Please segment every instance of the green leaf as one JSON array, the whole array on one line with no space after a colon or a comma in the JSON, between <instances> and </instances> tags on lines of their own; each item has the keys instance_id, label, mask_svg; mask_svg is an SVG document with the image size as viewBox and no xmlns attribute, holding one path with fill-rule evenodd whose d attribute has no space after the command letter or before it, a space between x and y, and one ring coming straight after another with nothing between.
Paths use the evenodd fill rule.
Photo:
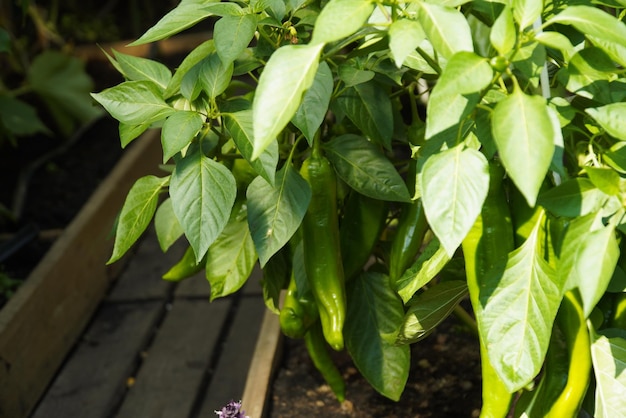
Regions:
<instances>
[{"instance_id":1,"label":"green leaf","mask_svg":"<svg viewBox=\"0 0 626 418\"><path fill-rule=\"evenodd\" d=\"M379 393L395 401L399 400L407 381L410 361L410 351L408 345L396 346L394 342L403 319L404 311L400 300L390 287L388 277L380 273L368 272L348 284L348 300L363 301L368 303L349 303L344 330L347 348L358 370Z\"/></svg>"},{"instance_id":2,"label":"green leaf","mask_svg":"<svg viewBox=\"0 0 626 418\"><path fill-rule=\"evenodd\" d=\"M130 125L120 122L119 125L119 135L120 139L121 147L124 148L135 139L145 132L152 124L148 123L136 125Z\"/></svg>"},{"instance_id":3,"label":"green leaf","mask_svg":"<svg viewBox=\"0 0 626 418\"><path fill-rule=\"evenodd\" d=\"M438 239L435 236L427 245L413 265L408 269L404 273L393 285L402 299L405 304L413 297L416 292L431 281L443 269L450 259L446 251L440 244Z\"/></svg>"},{"instance_id":4,"label":"green leaf","mask_svg":"<svg viewBox=\"0 0 626 418\"><path fill-rule=\"evenodd\" d=\"M245 14L238 16L224 16L215 23L214 32L215 47L220 58L223 63L229 63L235 61L247 47L254 36L258 17L254 14Z\"/></svg>"},{"instance_id":5,"label":"green leaf","mask_svg":"<svg viewBox=\"0 0 626 418\"><path fill-rule=\"evenodd\" d=\"M101 109L93 106L89 94L93 89L93 82L84 69L84 64L77 58L65 55L55 51L49 50L36 56L29 67L27 74L27 80L32 88L44 101L48 108L67 136L71 134L74 128L73 122L85 123L101 115Z\"/></svg>"},{"instance_id":6,"label":"green leaf","mask_svg":"<svg viewBox=\"0 0 626 418\"><path fill-rule=\"evenodd\" d=\"M271 143L261 154L258 159L252 160L253 146L252 132L253 134L252 114L252 110L243 110L236 112L223 114L225 117L224 122L242 156L249 162L256 172L262 176L268 183L274 184L275 173L279 157L279 148L276 142Z\"/></svg>"},{"instance_id":7,"label":"green leaf","mask_svg":"<svg viewBox=\"0 0 626 418\"><path fill-rule=\"evenodd\" d=\"M201 78L202 71L204 64L204 60L194 66L188 71L186 72L181 81L180 88L180 93L190 102L195 101L199 96L203 89Z\"/></svg>"},{"instance_id":8,"label":"green leaf","mask_svg":"<svg viewBox=\"0 0 626 418\"><path fill-rule=\"evenodd\" d=\"M611 147L603 156L603 161L611 167L622 174L626 174L626 142L618 142Z\"/></svg>"},{"instance_id":9,"label":"green leaf","mask_svg":"<svg viewBox=\"0 0 626 418\"><path fill-rule=\"evenodd\" d=\"M437 283L424 292L416 296L409 302L409 306L397 339L397 344L412 344L421 340L426 337L444 320L450 315L458 304L468 294L467 285L464 281L456 280Z\"/></svg>"},{"instance_id":10,"label":"green leaf","mask_svg":"<svg viewBox=\"0 0 626 418\"><path fill-rule=\"evenodd\" d=\"M178 6L164 16L152 27L148 30L137 40L128 45L130 46L139 45L156 41L167 38L195 25L199 22L213 15L239 15L243 10L235 3L218 2L214 0L185 0L180 2Z\"/></svg>"},{"instance_id":11,"label":"green leaf","mask_svg":"<svg viewBox=\"0 0 626 418\"><path fill-rule=\"evenodd\" d=\"M506 55L512 50L515 45L517 36L513 14L510 7L509 8L506 4L493 24L490 34L490 42L500 55Z\"/></svg>"},{"instance_id":12,"label":"green leaf","mask_svg":"<svg viewBox=\"0 0 626 418\"><path fill-rule=\"evenodd\" d=\"M378 148L365 138L352 134L346 134L333 139L324 145L327 157L331 162L340 178L358 192L369 197L381 200L405 202L410 201L410 196L405 183L392 164Z\"/></svg>"},{"instance_id":13,"label":"green leaf","mask_svg":"<svg viewBox=\"0 0 626 418\"><path fill-rule=\"evenodd\" d=\"M338 67L338 75L339 79L344 83L345 87L350 87L354 86L358 84L365 83L373 79L375 75L374 71L360 69L348 64L343 64Z\"/></svg>"},{"instance_id":14,"label":"green leaf","mask_svg":"<svg viewBox=\"0 0 626 418\"><path fill-rule=\"evenodd\" d=\"M215 51L215 47L213 39L204 42L192 50L183 60L176 70L165 91L164 95L165 99L170 97L177 93L180 88L184 77L195 65L199 63L213 52Z\"/></svg>"},{"instance_id":15,"label":"green leaf","mask_svg":"<svg viewBox=\"0 0 626 418\"><path fill-rule=\"evenodd\" d=\"M291 271L291 264L287 256L290 251L280 251L271 257L262 269L262 278L261 283L263 291L263 296L266 307L271 311L278 315L280 312L279 305L281 293L283 289L287 288L288 283Z\"/></svg>"},{"instance_id":16,"label":"green leaf","mask_svg":"<svg viewBox=\"0 0 626 418\"><path fill-rule=\"evenodd\" d=\"M247 223L247 211L245 205L241 205L239 210L233 210L229 221L225 228L208 250L206 262L206 277L211 286L211 300L231 294L240 289L251 274L257 260L257 256Z\"/></svg>"},{"instance_id":17,"label":"green leaf","mask_svg":"<svg viewBox=\"0 0 626 418\"><path fill-rule=\"evenodd\" d=\"M601 49L593 47L589 47L581 50L573 55L567 68L567 73L566 88L578 95L604 103L612 102L610 87L610 82L614 77L615 65L607 55Z\"/></svg>"},{"instance_id":18,"label":"green leaf","mask_svg":"<svg viewBox=\"0 0 626 418\"><path fill-rule=\"evenodd\" d=\"M626 141L626 103L612 103L601 107L585 109L585 112L595 119L608 134L622 141Z\"/></svg>"},{"instance_id":19,"label":"green leaf","mask_svg":"<svg viewBox=\"0 0 626 418\"><path fill-rule=\"evenodd\" d=\"M417 17L427 35L435 50L444 57L448 59L457 52L462 51L466 51L473 52L473 47L471 30L465 16L458 10L454 8L442 6L438 4L419 2L419 6Z\"/></svg>"},{"instance_id":20,"label":"green leaf","mask_svg":"<svg viewBox=\"0 0 626 418\"><path fill-rule=\"evenodd\" d=\"M564 285L564 291L576 288L580 289L585 317L589 315L606 290L610 281L619 257L619 248L615 235L614 226L597 226L598 213L593 213L586 216L573 219L570 223L564 237L557 268L560 280Z\"/></svg>"},{"instance_id":21,"label":"green leaf","mask_svg":"<svg viewBox=\"0 0 626 418\"><path fill-rule=\"evenodd\" d=\"M430 226L449 256L452 256L467 234L481 211L482 206L487 195L489 183L488 163L483 154L473 149L465 148L462 144L428 158L424 164L420 178L423 205Z\"/></svg>"},{"instance_id":22,"label":"green leaf","mask_svg":"<svg viewBox=\"0 0 626 418\"><path fill-rule=\"evenodd\" d=\"M248 206L248 222L262 268L272 256L285 245L298 228L306 212L311 196L310 186L290 165L286 165L277 172L274 187L261 177L257 177L249 186L247 190Z\"/></svg>"},{"instance_id":23,"label":"green leaf","mask_svg":"<svg viewBox=\"0 0 626 418\"><path fill-rule=\"evenodd\" d=\"M626 37L626 25L615 17L598 8L589 6L579 5L573 5L565 8L559 13L550 19L544 24L547 26L556 23L571 25L584 35L593 37L610 42L610 43L621 44Z\"/></svg>"},{"instance_id":24,"label":"green leaf","mask_svg":"<svg viewBox=\"0 0 626 418\"><path fill-rule=\"evenodd\" d=\"M161 133L161 139L163 150L163 162L166 162L177 153L187 146L198 133L204 124L204 116L199 113L192 111L177 111L168 117L164 122Z\"/></svg>"},{"instance_id":25,"label":"green leaf","mask_svg":"<svg viewBox=\"0 0 626 418\"><path fill-rule=\"evenodd\" d=\"M546 54L545 47L541 44L537 42L531 42L522 46L512 58L511 61L513 65L514 72L518 77L520 81L527 80L529 84L535 88L539 87L540 75L546 60Z\"/></svg>"},{"instance_id":26,"label":"green leaf","mask_svg":"<svg viewBox=\"0 0 626 418\"><path fill-rule=\"evenodd\" d=\"M415 51L420 44L425 39L426 35L419 22L408 19L398 19L392 23L388 30L389 42L389 47L395 63L398 68L401 68L405 60L411 53Z\"/></svg>"},{"instance_id":27,"label":"green leaf","mask_svg":"<svg viewBox=\"0 0 626 418\"><path fill-rule=\"evenodd\" d=\"M254 145L253 159L258 158L265 148L273 141L289 122L299 107L304 93L312 85L319 63L319 58L323 45L287 45L276 50L267 63L260 77L253 103Z\"/></svg>"},{"instance_id":28,"label":"green leaf","mask_svg":"<svg viewBox=\"0 0 626 418\"><path fill-rule=\"evenodd\" d=\"M553 269L543 258L543 239L539 233L541 224L539 220L528 238L521 247L510 253L503 276L499 272L488 274L479 297L483 309L478 309L476 313L480 334L484 340L488 355L494 368L508 389L512 393L526 386L540 371L549 343L553 323L561 301L562 293Z\"/></svg>"},{"instance_id":29,"label":"green leaf","mask_svg":"<svg viewBox=\"0 0 626 418\"><path fill-rule=\"evenodd\" d=\"M597 333L592 330L592 337L591 354L594 372L596 380L595 403L594 417L603 418L615 418L626 417L626 371L626 339L623 334L617 335L611 335L609 331L602 333Z\"/></svg>"},{"instance_id":30,"label":"green leaf","mask_svg":"<svg viewBox=\"0 0 626 418\"><path fill-rule=\"evenodd\" d=\"M211 99L215 98L225 91L229 85L233 74L234 65L231 61L226 65L223 63L217 54L211 54L203 60L200 72L200 78L199 80L204 90Z\"/></svg>"},{"instance_id":31,"label":"green leaf","mask_svg":"<svg viewBox=\"0 0 626 418\"><path fill-rule=\"evenodd\" d=\"M9 97L4 96L0 96L0 124L6 128L11 133L18 136L25 135L31 135L39 132L46 133L50 132L37 115L36 109L23 101Z\"/></svg>"},{"instance_id":32,"label":"green leaf","mask_svg":"<svg viewBox=\"0 0 626 418\"><path fill-rule=\"evenodd\" d=\"M511 6L515 20L519 25L520 29L525 29L530 26L540 17L543 10L543 0L512 0Z\"/></svg>"},{"instance_id":33,"label":"green leaf","mask_svg":"<svg viewBox=\"0 0 626 418\"><path fill-rule=\"evenodd\" d=\"M429 99L426 123L426 138L430 138L451 129L456 136L458 128L455 129L469 113L471 113L480 100L480 92L490 84L493 76L493 71L487 60L471 52L460 52L453 55L450 59L437 83L433 89Z\"/></svg>"},{"instance_id":34,"label":"green leaf","mask_svg":"<svg viewBox=\"0 0 626 418\"><path fill-rule=\"evenodd\" d=\"M312 44L329 43L342 39L354 33L362 27L373 12L375 6L372 1L366 0L330 0L323 8L316 20L311 42Z\"/></svg>"},{"instance_id":35,"label":"green leaf","mask_svg":"<svg viewBox=\"0 0 626 418\"><path fill-rule=\"evenodd\" d=\"M138 179L131 188L126 198L118 220L114 245L113 252L106 264L110 264L120 259L140 237L146 229L155 214L160 193L170 180L169 176L161 178L150 175Z\"/></svg>"},{"instance_id":36,"label":"green leaf","mask_svg":"<svg viewBox=\"0 0 626 418\"><path fill-rule=\"evenodd\" d=\"M141 57L124 54L114 50L113 51L115 58L123 75L130 81L135 81L146 80L151 81L165 91L172 77L171 71L162 63Z\"/></svg>"},{"instance_id":37,"label":"green leaf","mask_svg":"<svg viewBox=\"0 0 626 418\"><path fill-rule=\"evenodd\" d=\"M340 96L336 100L339 107L358 128L368 137L377 143L390 148L393 131L393 115L392 104L387 91L381 85L371 80L370 82L362 83L349 88Z\"/></svg>"},{"instance_id":38,"label":"green leaf","mask_svg":"<svg viewBox=\"0 0 626 418\"><path fill-rule=\"evenodd\" d=\"M538 42L550 48L560 51L563 55L565 62L569 62L571 58L576 52L572 43L565 35L559 32L551 31L545 31L535 35L534 39Z\"/></svg>"},{"instance_id":39,"label":"green leaf","mask_svg":"<svg viewBox=\"0 0 626 418\"><path fill-rule=\"evenodd\" d=\"M555 147L553 128L545 99L539 96L528 96L519 89L515 89L512 94L497 104L492 114L492 132L503 164L507 172L528 203L532 208L535 204L538 192L550 166Z\"/></svg>"},{"instance_id":40,"label":"green leaf","mask_svg":"<svg viewBox=\"0 0 626 418\"><path fill-rule=\"evenodd\" d=\"M576 178L565 181L558 186L547 191L539 196L538 203L556 216L562 216L571 218L583 216L598 210L606 200L606 196L588 179L584 178Z\"/></svg>"},{"instance_id":41,"label":"green leaf","mask_svg":"<svg viewBox=\"0 0 626 418\"><path fill-rule=\"evenodd\" d=\"M292 119L292 123L300 130L311 145L315 134L321 125L326 115L330 101L333 89L333 74L326 62L322 62L319 66L312 85L305 93L301 103Z\"/></svg>"},{"instance_id":42,"label":"green leaf","mask_svg":"<svg viewBox=\"0 0 626 418\"><path fill-rule=\"evenodd\" d=\"M184 232L173 210L172 202L170 198L166 198L159 206L154 217L154 221L156 234L161 250L165 253L184 233Z\"/></svg>"},{"instance_id":43,"label":"green leaf","mask_svg":"<svg viewBox=\"0 0 626 418\"><path fill-rule=\"evenodd\" d=\"M228 221L237 192L235 179L230 171L223 165L203 155L200 150L195 149L178 161L172 176L170 187L170 193L174 211L182 227L189 242L193 248L198 262L203 258L208 249L225 227Z\"/></svg>"},{"instance_id":44,"label":"green leaf","mask_svg":"<svg viewBox=\"0 0 626 418\"><path fill-rule=\"evenodd\" d=\"M176 111L165 102L158 86L149 81L128 81L111 88L106 89L99 93L92 93L92 97L97 101L115 118L123 123L131 125L140 125L157 121L165 118Z\"/></svg>"},{"instance_id":45,"label":"green leaf","mask_svg":"<svg viewBox=\"0 0 626 418\"><path fill-rule=\"evenodd\" d=\"M620 195L621 189L620 191L621 178L617 172L610 168L585 166L584 169L592 183L600 190L604 193L610 196L616 196Z\"/></svg>"}]
</instances>

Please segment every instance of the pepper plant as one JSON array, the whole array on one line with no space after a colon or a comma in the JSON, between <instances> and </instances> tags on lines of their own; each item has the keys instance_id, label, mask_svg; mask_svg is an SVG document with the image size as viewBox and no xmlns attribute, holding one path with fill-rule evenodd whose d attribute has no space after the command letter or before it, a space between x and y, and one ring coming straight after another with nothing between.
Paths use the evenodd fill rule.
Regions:
<instances>
[{"instance_id":1,"label":"pepper plant","mask_svg":"<svg viewBox=\"0 0 626 418\"><path fill-rule=\"evenodd\" d=\"M257 262L262 269L266 306L279 315L284 333L295 338L305 338L311 357L341 401L346 387L326 350L347 350L360 372L380 394L397 401L407 381L411 346L425 337L449 315L456 314L475 329L480 342L483 379L483 416L576 416L582 408L591 415L611 418L626 415L626 255L622 255L626 208L626 33L624 0L310 0L252 0L230 1L184 0L134 43L148 43L174 35L209 17L214 20L212 37L189 53L173 73L161 63L114 52L110 59L127 81L92 96L119 121L122 147L150 128L161 128L164 175L143 177L131 188L119 218L111 263L122 257L153 220L163 251L183 236L190 246L182 258L163 278L176 281L205 270L213 299L233 293L245 283Z\"/></svg>"}]
</instances>

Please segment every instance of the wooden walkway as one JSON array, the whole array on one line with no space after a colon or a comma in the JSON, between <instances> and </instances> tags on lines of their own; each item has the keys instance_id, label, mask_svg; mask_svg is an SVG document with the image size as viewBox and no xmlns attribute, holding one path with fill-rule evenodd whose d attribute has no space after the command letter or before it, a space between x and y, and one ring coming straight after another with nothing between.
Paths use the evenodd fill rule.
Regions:
<instances>
[{"instance_id":1,"label":"wooden walkway","mask_svg":"<svg viewBox=\"0 0 626 418\"><path fill-rule=\"evenodd\" d=\"M112 288L31 416L35 418L182 418L216 417L214 411L232 399L241 400L246 378L265 311L260 284L260 272L256 272L241 291L234 295L209 303L209 286L202 273L178 284L165 282L160 277L183 254L183 248L176 246L163 255L153 233L149 233L138 246L128 265Z\"/></svg>"}]
</instances>

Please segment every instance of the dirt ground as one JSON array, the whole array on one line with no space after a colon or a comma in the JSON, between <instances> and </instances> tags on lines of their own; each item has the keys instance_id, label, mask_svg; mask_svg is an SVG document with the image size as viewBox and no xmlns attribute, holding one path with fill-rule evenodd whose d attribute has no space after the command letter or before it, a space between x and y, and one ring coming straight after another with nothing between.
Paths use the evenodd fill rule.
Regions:
<instances>
[{"instance_id":1,"label":"dirt ground","mask_svg":"<svg viewBox=\"0 0 626 418\"><path fill-rule=\"evenodd\" d=\"M364 418L415 418L478 417L481 403L480 358L477 339L460 328L455 318L449 318L441 324L435 332L425 339L412 346L412 364L407 385L399 402L394 402L378 394L357 371L347 354L337 353L336 362L347 383L346 400L342 405L338 402L309 359L303 342L286 339L283 361L277 374L271 391L270 418L318 417L322 418L339 417Z\"/></svg>"}]
</instances>

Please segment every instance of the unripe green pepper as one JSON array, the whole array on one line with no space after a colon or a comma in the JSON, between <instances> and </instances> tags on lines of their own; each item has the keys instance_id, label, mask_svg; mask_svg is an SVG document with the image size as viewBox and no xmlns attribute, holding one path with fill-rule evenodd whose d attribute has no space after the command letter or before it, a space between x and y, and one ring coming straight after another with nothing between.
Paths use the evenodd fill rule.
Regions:
<instances>
[{"instance_id":1,"label":"unripe green pepper","mask_svg":"<svg viewBox=\"0 0 626 418\"><path fill-rule=\"evenodd\" d=\"M345 400L345 382L340 372L333 361L326 347L326 344L319 322L315 322L305 336L305 342L309 355L318 371L319 371L339 401L342 402Z\"/></svg>"},{"instance_id":2,"label":"unripe green pepper","mask_svg":"<svg viewBox=\"0 0 626 418\"><path fill-rule=\"evenodd\" d=\"M387 206L386 202L368 197L352 190L346 200L343 210L343 216L340 228L340 244L345 277L348 280L360 273L363 267L370 257L384 227L387 213Z\"/></svg>"},{"instance_id":3,"label":"unripe green pepper","mask_svg":"<svg viewBox=\"0 0 626 418\"><path fill-rule=\"evenodd\" d=\"M509 252L514 249L513 230L510 212L504 192L501 186L504 172L500 165L492 161L490 165L490 182L488 194L480 214L462 244L470 300L475 311L481 310L480 293L486 274L498 268L503 271L507 261ZM480 343L482 382L482 402L481 417L507 417L513 397L497 374L490 362L482 337Z\"/></svg>"},{"instance_id":4,"label":"unripe green pepper","mask_svg":"<svg viewBox=\"0 0 626 418\"><path fill-rule=\"evenodd\" d=\"M319 139L316 139L311 156L304 161L301 170L302 175L310 185L311 191L311 199L306 213L302 222L302 237L304 248L304 263L308 281L318 307L324 337L331 347L336 350L342 350L344 346L343 330L346 314L346 299L344 274L340 246L336 193L336 177L334 171L329 162L322 154L319 145Z\"/></svg>"},{"instance_id":5,"label":"unripe green pepper","mask_svg":"<svg viewBox=\"0 0 626 418\"><path fill-rule=\"evenodd\" d=\"M421 199L409 203L403 204L396 231L391 246L389 264L389 274L391 283L395 283L412 263L419 251L426 233L428 229L428 225ZM412 160L409 167L409 171L407 177L407 186L411 192L415 189L416 161Z\"/></svg>"},{"instance_id":6,"label":"unripe green pepper","mask_svg":"<svg viewBox=\"0 0 626 418\"><path fill-rule=\"evenodd\" d=\"M288 288L285 294L283 305L280 312L279 321L282 331L287 337L294 338L303 338L313 323L317 320L318 316L317 308L314 301L311 293L297 288L297 284L294 273L292 272Z\"/></svg>"},{"instance_id":7,"label":"unripe green pepper","mask_svg":"<svg viewBox=\"0 0 626 418\"><path fill-rule=\"evenodd\" d=\"M163 279L169 281L177 282L197 274L205 268L206 256L202 259L201 263L197 263L194 251L192 247L188 247L183 256L183 257L162 276Z\"/></svg>"}]
</instances>

